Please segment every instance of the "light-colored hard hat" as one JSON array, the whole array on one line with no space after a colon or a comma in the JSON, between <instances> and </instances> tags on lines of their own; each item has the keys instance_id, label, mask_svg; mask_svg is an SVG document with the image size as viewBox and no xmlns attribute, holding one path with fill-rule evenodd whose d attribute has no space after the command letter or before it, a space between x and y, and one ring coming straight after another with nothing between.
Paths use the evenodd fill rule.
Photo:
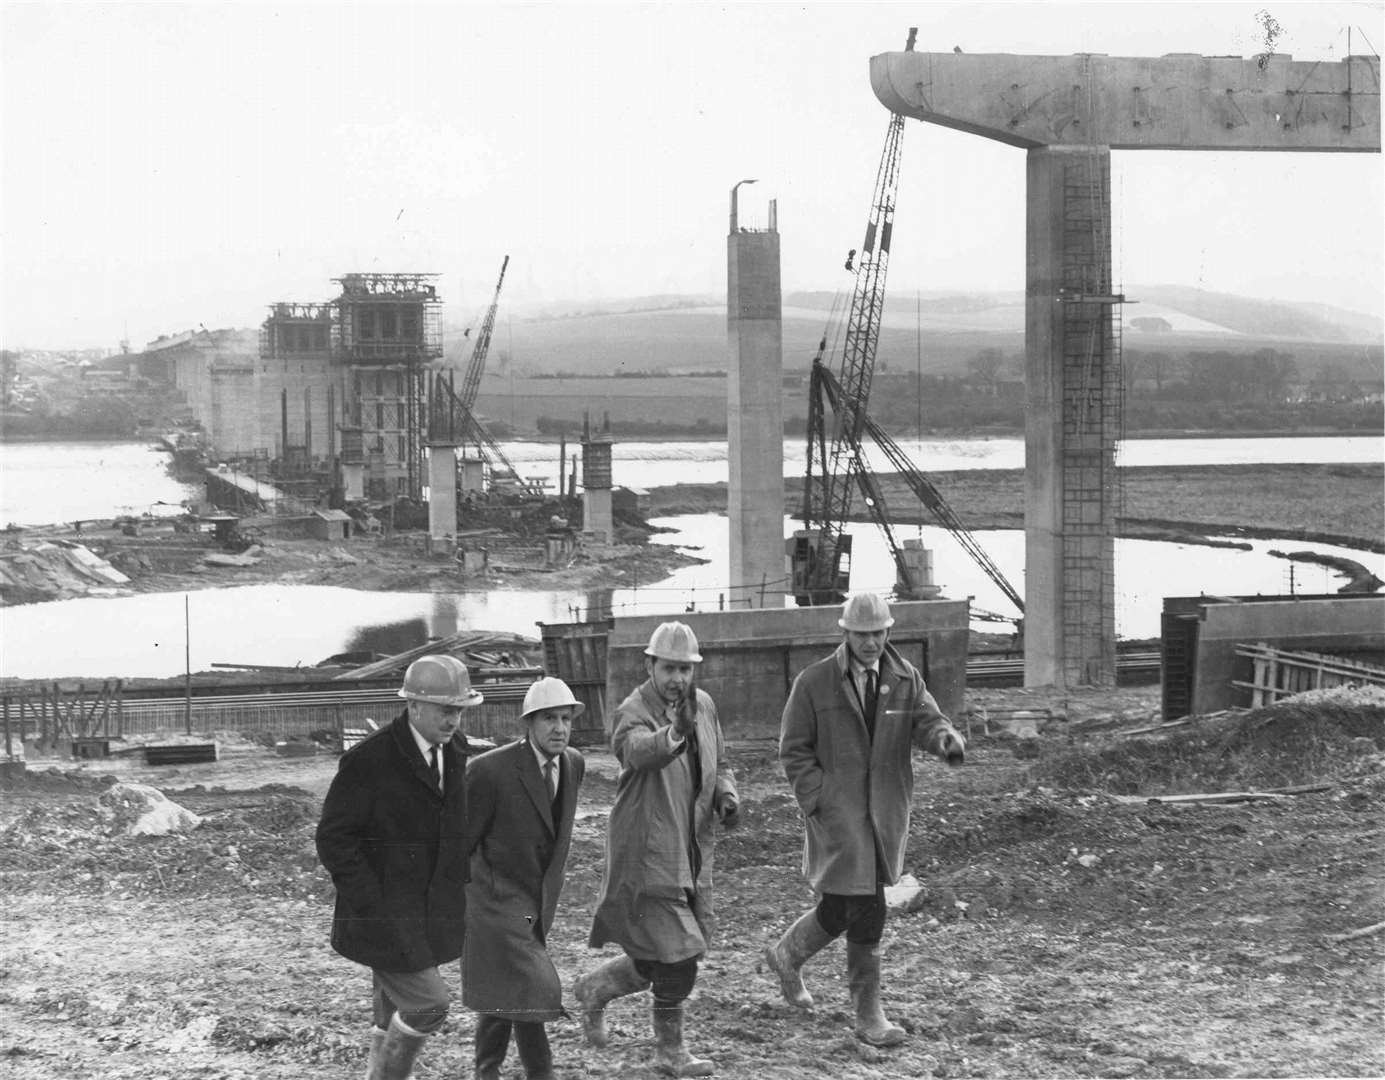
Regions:
<instances>
[{"instance_id":1,"label":"light-colored hard hat","mask_svg":"<svg viewBox=\"0 0 1385 1080\"><path fill-rule=\"evenodd\" d=\"M465 664L451 655L428 655L415 660L406 671L398 696L408 699L449 706L473 706L482 702L483 696L472 687L469 673Z\"/></svg>"},{"instance_id":2,"label":"light-colored hard hat","mask_svg":"<svg viewBox=\"0 0 1385 1080\"><path fill-rule=\"evenodd\" d=\"M699 663L702 659L696 637L691 627L681 622L671 621L659 625L651 636L645 655L669 661Z\"/></svg>"},{"instance_id":3,"label":"light-colored hard hat","mask_svg":"<svg viewBox=\"0 0 1385 1080\"><path fill-rule=\"evenodd\" d=\"M585 705L576 699L568 686L563 680L553 677L543 677L531 685L527 690L523 701L521 717L527 717L531 714L545 709L567 707L573 707L571 719L575 720L585 712Z\"/></svg>"},{"instance_id":4,"label":"light-colored hard hat","mask_svg":"<svg viewBox=\"0 0 1385 1080\"><path fill-rule=\"evenodd\" d=\"M860 593L852 596L843 604L842 615L838 620L839 627L848 631L873 632L888 629L895 622L889 611L888 603L879 595L872 593Z\"/></svg>"}]
</instances>

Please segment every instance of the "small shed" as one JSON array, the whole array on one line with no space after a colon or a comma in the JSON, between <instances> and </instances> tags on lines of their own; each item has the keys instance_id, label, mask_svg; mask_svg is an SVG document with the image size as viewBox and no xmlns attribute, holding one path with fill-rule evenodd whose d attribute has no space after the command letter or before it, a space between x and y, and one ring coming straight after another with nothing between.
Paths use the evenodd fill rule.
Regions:
<instances>
[{"instance_id":1,"label":"small shed","mask_svg":"<svg viewBox=\"0 0 1385 1080\"><path fill-rule=\"evenodd\" d=\"M308 524L309 535L317 540L336 541L349 539L352 521L349 515L343 510L330 509L314 511Z\"/></svg>"}]
</instances>

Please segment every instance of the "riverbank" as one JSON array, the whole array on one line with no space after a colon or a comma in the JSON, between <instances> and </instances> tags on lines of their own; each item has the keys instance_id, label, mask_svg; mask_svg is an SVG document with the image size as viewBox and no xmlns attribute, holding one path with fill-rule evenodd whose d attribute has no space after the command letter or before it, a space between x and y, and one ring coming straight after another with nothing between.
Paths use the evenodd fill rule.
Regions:
<instances>
[{"instance_id":1,"label":"riverbank","mask_svg":"<svg viewBox=\"0 0 1385 1080\"><path fill-rule=\"evenodd\" d=\"M163 593L257 584L325 585L372 591L467 593L497 590L575 590L645 586L664 579L681 567L707 561L668 545L648 543L649 533L622 527L613 544L582 543L569 557L549 566L541 545L511 541L497 535L471 537L467 546L486 549L484 564L465 569L451 555L430 551L422 533L398 533L390 537L357 536L336 542L290 537L256 536L256 550L228 560L210 535L176 533L170 523L147 523L136 537L88 523L78 535L70 525L10 532L7 544L30 551L44 541L83 545L130 580L119 585L77 580L65 572L53 586L0 588L0 605L116 593ZM1371 552L1385 551L1385 464L1308 465L1254 465L1141 467L1124 469L1117 533L1120 537L1245 548L1245 538L1273 538ZM1024 495L1022 470L973 470L929 474L959 519L972 531L1022 529ZM726 483L659 486L650 491L650 517L726 512ZM882 484L893 519L899 524L934 523L896 476L885 476ZM785 479L786 512L797 512L801 480ZM1354 587L1371 591L1379 585L1358 575ZM1288 557L1310 561L1312 552L1291 552Z\"/></svg>"},{"instance_id":2,"label":"riverbank","mask_svg":"<svg viewBox=\"0 0 1385 1080\"><path fill-rule=\"evenodd\" d=\"M1122 469L1116 524L1118 537L1205 544L1213 537L1271 538L1323 543L1368 552L1385 553L1385 463L1362 464L1285 464L1133 467ZM928 477L969 531L1024 528L1024 475L1022 469L931 472ZM726 511L726 483L672 485L650 491L652 517ZM881 474L881 486L893 521L899 524L935 524L935 518L921 506L897 474ZM786 514L797 514L802 497L802 480L785 481ZM851 520L869 521L858 499Z\"/></svg>"},{"instance_id":3,"label":"riverbank","mask_svg":"<svg viewBox=\"0 0 1385 1080\"><path fill-rule=\"evenodd\" d=\"M89 596L179 592L256 584L327 585L376 592L470 592L500 590L572 590L645 584L669 577L677 568L705 561L670 546L648 543L649 531L621 526L612 543L580 539L568 554L550 563L542 545L488 532L466 539L472 556L464 562L448 552L433 549L422 532L398 533L391 536L358 535L335 543L299 537L259 535L254 525L247 529L256 538L250 549L232 556L210 534L178 533L170 523L145 522L134 537L106 523L87 523L77 532L71 524L8 532L0 559L0 607ZM88 552L114 573L94 576L73 565L74 550L88 563Z\"/></svg>"}]
</instances>

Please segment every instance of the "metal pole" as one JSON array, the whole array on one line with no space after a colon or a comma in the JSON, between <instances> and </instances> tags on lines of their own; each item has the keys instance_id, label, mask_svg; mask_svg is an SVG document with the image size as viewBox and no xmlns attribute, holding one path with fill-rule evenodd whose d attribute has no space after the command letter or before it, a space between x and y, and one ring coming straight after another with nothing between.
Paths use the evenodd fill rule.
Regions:
<instances>
[{"instance_id":1,"label":"metal pole","mask_svg":"<svg viewBox=\"0 0 1385 1080\"><path fill-rule=\"evenodd\" d=\"M192 735L191 698L190 645L190 616L189 611L190 597L185 593L185 700L184 704L185 726L185 734Z\"/></svg>"}]
</instances>

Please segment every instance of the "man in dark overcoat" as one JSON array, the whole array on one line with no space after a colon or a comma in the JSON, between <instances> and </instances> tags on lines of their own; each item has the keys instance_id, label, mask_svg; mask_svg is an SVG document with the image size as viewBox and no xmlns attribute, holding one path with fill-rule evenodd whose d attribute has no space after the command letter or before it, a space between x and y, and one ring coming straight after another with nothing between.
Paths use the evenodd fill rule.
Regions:
<instances>
[{"instance_id":1,"label":"man in dark overcoat","mask_svg":"<svg viewBox=\"0 0 1385 1080\"><path fill-rule=\"evenodd\" d=\"M464 829L465 774L469 748L460 727L463 708L481 703L482 695L472 688L466 665L452 656L423 656L408 667L399 695L407 701L404 713L345 753L327 794L316 835L317 852L337 891L330 944L340 955L372 969L374 1021L367 1071L368 1080L406 1080L428 1036L441 1028L448 1014L450 994L438 967L461 956L464 936L466 856Z\"/></svg>"},{"instance_id":2,"label":"man in dark overcoat","mask_svg":"<svg viewBox=\"0 0 1385 1080\"><path fill-rule=\"evenodd\" d=\"M893 620L885 599L869 593L849 597L838 621L844 638L835 652L804 669L794 681L782 715L779 757L805 820L803 872L820 899L814 909L803 914L765 955L768 966L778 975L784 999L803 1009L813 1003L801 977L802 964L840 935L846 935L848 982L855 1011L855 1033L863 1041L876 1046L896 1045L906 1037L903 1029L887 1020L881 1002L881 943L886 915L884 889L902 875L914 783L912 751L916 748L958 765L963 761L965 742L939 709L918 670L887 642Z\"/></svg>"},{"instance_id":3,"label":"man in dark overcoat","mask_svg":"<svg viewBox=\"0 0 1385 1080\"><path fill-rule=\"evenodd\" d=\"M552 1080L555 1073L544 1022L564 1017L560 978L545 947L561 890L585 763L581 752L569 745L573 723L585 710L562 680L546 676L529 687L521 710L526 732L521 739L473 758L467 768L466 839L471 875L467 888L467 931L462 961L463 1003L478 1013L475 1037L475 1077L479 1080L499 1080L512 1033L527 1080Z\"/></svg>"}]
</instances>

